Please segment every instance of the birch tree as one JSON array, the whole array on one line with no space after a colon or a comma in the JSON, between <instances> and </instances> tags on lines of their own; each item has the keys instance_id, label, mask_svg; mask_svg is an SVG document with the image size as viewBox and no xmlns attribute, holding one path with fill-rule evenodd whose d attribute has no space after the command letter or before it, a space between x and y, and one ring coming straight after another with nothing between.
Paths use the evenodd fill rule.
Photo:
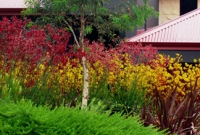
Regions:
<instances>
[{"instance_id":1,"label":"birch tree","mask_svg":"<svg viewBox=\"0 0 200 135\"><path fill-rule=\"evenodd\" d=\"M77 47L82 49L82 51L85 51L84 42L84 37L92 32L93 28L95 27L99 33L104 34L111 32L115 30L120 31L126 31L124 30L133 31L134 27L138 27L144 24L147 19L152 16L156 16L157 12L153 8L148 5L148 0L143 0L145 4L143 5L137 5L136 0L76 0L26 0L26 4L28 8L22 13L25 15L38 15L36 22L43 23L43 24L47 23L58 24L71 32L74 38ZM82 57L83 75L83 79L82 102L82 109L87 105L89 98L89 78L88 69L86 61L87 61L85 56ZM79 36L76 35L75 32L77 29L79 32Z\"/></svg>"}]
</instances>

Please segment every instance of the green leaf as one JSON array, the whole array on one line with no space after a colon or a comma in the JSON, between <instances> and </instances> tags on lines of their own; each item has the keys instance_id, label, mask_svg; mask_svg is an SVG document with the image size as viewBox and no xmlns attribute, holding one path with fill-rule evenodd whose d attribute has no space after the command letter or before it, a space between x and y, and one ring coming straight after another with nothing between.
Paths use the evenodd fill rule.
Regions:
<instances>
[{"instance_id":1,"label":"green leaf","mask_svg":"<svg viewBox=\"0 0 200 135\"><path fill-rule=\"evenodd\" d=\"M87 34L91 34L92 30L93 30L91 26L86 26L85 29L84 33L85 32Z\"/></svg>"},{"instance_id":2,"label":"green leaf","mask_svg":"<svg viewBox=\"0 0 200 135\"><path fill-rule=\"evenodd\" d=\"M28 28L30 28L35 24L33 22L29 22L27 25Z\"/></svg>"}]
</instances>

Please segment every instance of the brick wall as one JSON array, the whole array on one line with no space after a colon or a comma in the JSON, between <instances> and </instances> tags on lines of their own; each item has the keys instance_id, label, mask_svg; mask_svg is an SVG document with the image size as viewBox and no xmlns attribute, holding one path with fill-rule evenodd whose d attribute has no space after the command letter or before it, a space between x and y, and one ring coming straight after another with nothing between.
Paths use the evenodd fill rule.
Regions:
<instances>
[{"instance_id":1,"label":"brick wall","mask_svg":"<svg viewBox=\"0 0 200 135\"><path fill-rule=\"evenodd\" d=\"M198 8L200 8L200 0L198 0Z\"/></svg>"},{"instance_id":2,"label":"brick wall","mask_svg":"<svg viewBox=\"0 0 200 135\"><path fill-rule=\"evenodd\" d=\"M167 22L180 16L180 0L159 0L159 25ZM198 0L198 8L200 8L200 0Z\"/></svg>"},{"instance_id":3,"label":"brick wall","mask_svg":"<svg viewBox=\"0 0 200 135\"><path fill-rule=\"evenodd\" d=\"M159 25L169 21L170 20L171 20L178 17L180 14L180 0L160 0L159 3Z\"/></svg>"}]
</instances>

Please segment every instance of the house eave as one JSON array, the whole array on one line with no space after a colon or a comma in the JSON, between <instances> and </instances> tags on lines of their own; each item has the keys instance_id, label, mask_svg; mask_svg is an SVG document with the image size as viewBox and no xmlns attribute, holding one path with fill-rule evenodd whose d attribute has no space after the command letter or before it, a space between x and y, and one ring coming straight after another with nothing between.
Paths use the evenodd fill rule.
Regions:
<instances>
[{"instance_id":1,"label":"house eave","mask_svg":"<svg viewBox=\"0 0 200 135\"><path fill-rule=\"evenodd\" d=\"M186 42L142 42L143 45L150 45L150 44L154 47L155 47L159 50L189 50L187 51L192 50L190 51L195 50L200 50L200 42L195 43L189 42L190 43Z\"/></svg>"},{"instance_id":2,"label":"house eave","mask_svg":"<svg viewBox=\"0 0 200 135\"><path fill-rule=\"evenodd\" d=\"M21 15L21 11L22 11L27 8L0 8L0 16L14 16Z\"/></svg>"}]
</instances>

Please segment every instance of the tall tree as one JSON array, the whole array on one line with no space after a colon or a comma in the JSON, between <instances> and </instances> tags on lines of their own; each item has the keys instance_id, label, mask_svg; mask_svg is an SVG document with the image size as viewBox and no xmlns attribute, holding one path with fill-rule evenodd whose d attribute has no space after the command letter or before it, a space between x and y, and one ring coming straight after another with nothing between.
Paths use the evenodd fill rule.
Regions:
<instances>
[{"instance_id":1,"label":"tall tree","mask_svg":"<svg viewBox=\"0 0 200 135\"><path fill-rule=\"evenodd\" d=\"M78 48L81 48L83 52L85 50L84 43L84 36L92 32L92 28L96 28L98 32L102 34L111 33L115 30L122 31L129 30L133 30L135 26L140 26L144 24L145 20L152 16L156 16L158 12L155 12L153 8L148 5L148 0L143 0L145 4L143 5L137 5L137 0L26 0L26 5L29 7L22 13L25 15L35 14L39 14L38 22L47 23L59 24L68 29L72 34L74 38L76 44ZM82 63L84 71L83 76L83 85L84 83L82 98L82 108L86 107L89 97L89 77L88 70L86 62L86 59L83 55L82 59ZM77 28L80 34L78 39L75 32Z\"/></svg>"}]
</instances>

